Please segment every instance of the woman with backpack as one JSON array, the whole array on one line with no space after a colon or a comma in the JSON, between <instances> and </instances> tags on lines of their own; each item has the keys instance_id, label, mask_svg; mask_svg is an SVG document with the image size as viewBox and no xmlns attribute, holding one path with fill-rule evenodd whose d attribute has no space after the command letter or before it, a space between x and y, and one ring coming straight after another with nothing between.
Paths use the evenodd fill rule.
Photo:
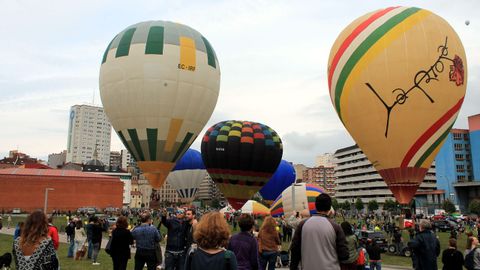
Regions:
<instances>
[{"instance_id":1,"label":"woman with backpack","mask_svg":"<svg viewBox=\"0 0 480 270\"><path fill-rule=\"evenodd\" d=\"M358 248L359 246L357 237L354 235L351 224L349 222L345 221L345 222L341 223L341 227L345 235L346 240L349 253L349 257L347 260L343 261L340 262L340 266L342 270L356 270L357 268L357 263L356 263L359 255Z\"/></svg>"},{"instance_id":2,"label":"woman with backpack","mask_svg":"<svg viewBox=\"0 0 480 270\"><path fill-rule=\"evenodd\" d=\"M191 248L188 253L185 264L185 270L201 270L205 269L212 270L237 270L237 263L235 255L232 251L226 250L230 236L230 229L225 219L221 213L217 212L211 212L202 216L195 228L193 236L195 241L197 244L197 248Z\"/></svg>"},{"instance_id":3,"label":"woman with backpack","mask_svg":"<svg viewBox=\"0 0 480 270\"><path fill-rule=\"evenodd\" d=\"M479 242L477 237L472 236L467 239L467 248L465 251L465 256L464 265L467 270L480 270L480 249L476 246L478 246Z\"/></svg>"}]
</instances>

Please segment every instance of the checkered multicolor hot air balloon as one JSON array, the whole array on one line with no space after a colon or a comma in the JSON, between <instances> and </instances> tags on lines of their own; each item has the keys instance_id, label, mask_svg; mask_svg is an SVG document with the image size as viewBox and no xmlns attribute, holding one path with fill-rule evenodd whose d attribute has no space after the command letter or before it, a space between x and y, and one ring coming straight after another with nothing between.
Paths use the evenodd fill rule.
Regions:
<instances>
[{"instance_id":1,"label":"checkered multicolor hot air balloon","mask_svg":"<svg viewBox=\"0 0 480 270\"><path fill-rule=\"evenodd\" d=\"M134 157L154 188L160 188L176 162L191 145L210 117L216 104L219 92L220 80L220 69L214 50L206 38L195 30L185 25L163 21L148 21L129 26L112 40L108 46L103 57L100 72L100 92L105 111L112 125L125 146Z\"/></svg>"},{"instance_id":2,"label":"checkered multicolor hot air balloon","mask_svg":"<svg viewBox=\"0 0 480 270\"><path fill-rule=\"evenodd\" d=\"M271 215L277 217L284 215L289 218L293 211L299 212L305 209L309 209L310 213L312 214L316 213L315 201L317 196L325 192L323 189L316 185L312 184L299 183L289 187L284 190L276 199L270 207Z\"/></svg>"},{"instance_id":3,"label":"checkered multicolor hot air balloon","mask_svg":"<svg viewBox=\"0 0 480 270\"><path fill-rule=\"evenodd\" d=\"M378 171L398 201L403 204L409 203L424 178L426 173L453 125L463 102L466 89L467 67L465 52L459 37L446 21L428 10L412 7L391 7L366 14L353 22L338 36L331 50L328 66L328 79L331 99L336 111L344 125Z\"/></svg>"},{"instance_id":4,"label":"checkered multicolor hot air balloon","mask_svg":"<svg viewBox=\"0 0 480 270\"><path fill-rule=\"evenodd\" d=\"M218 123L208 129L203 138L201 146L202 158L206 168L211 177L227 199L232 207L237 210L241 208L245 202L261 189L264 184L269 180L276 170L282 157L283 150L282 141L276 132L269 127L263 124L253 122L232 120Z\"/></svg>"}]
</instances>

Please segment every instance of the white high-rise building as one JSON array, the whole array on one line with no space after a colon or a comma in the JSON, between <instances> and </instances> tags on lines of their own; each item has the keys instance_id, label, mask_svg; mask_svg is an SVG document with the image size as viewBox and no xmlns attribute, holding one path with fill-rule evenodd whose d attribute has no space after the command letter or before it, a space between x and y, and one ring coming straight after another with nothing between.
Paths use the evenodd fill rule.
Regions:
<instances>
[{"instance_id":1,"label":"white high-rise building","mask_svg":"<svg viewBox=\"0 0 480 270\"><path fill-rule=\"evenodd\" d=\"M335 167L335 176L336 180L335 195L336 199L341 203L347 200L353 203L356 199L360 198L365 203L371 200L375 200L382 205L388 199L395 200L394 196L382 178L364 153L356 144L345 148L339 149L334 154L336 166ZM443 200L443 190L437 192L436 185L436 178L435 163L433 163L427 173L416 193L416 199L422 196L426 197L427 203L438 203ZM420 205L417 199L417 207Z\"/></svg>"},{"instance_id":2,"label":"white high-rise building","mask_svg":"<svg viewBox=\"0 0 480 270\"><path fill-rule=\"evenodd\" d=\"M67 148L67 156L66 161L76 163L85 163L93 158L93 152L97 147L98 159L105 164L109 164L110 160L111 126L111 125L102 107L87 105L75 105L71 107L70 114L68 135Z\"/></svg>"},{"instance_id":3,"label":"white high-rise building","mask_svg":"<svg viewBox=\"0 0 480 270\"><path fill-rule=\"evenodd\" d=\"M133 157L128 150L124 149L122 149L121 152L121 168L126 170L128 166L134 166L136 165L134 160Z\"/></svg>"},{"instance_id":4,"label":"white high-rise building","mask_svg":"<svg viewBox=\"0 0 480 270\"><path fill-rule=\"evenodd\" d=\"M316 157L315 167L323 166L324 167L333 167L335 166L334 159L334 154L332 153L325 153Z\"/></svg>"}]
</instances>

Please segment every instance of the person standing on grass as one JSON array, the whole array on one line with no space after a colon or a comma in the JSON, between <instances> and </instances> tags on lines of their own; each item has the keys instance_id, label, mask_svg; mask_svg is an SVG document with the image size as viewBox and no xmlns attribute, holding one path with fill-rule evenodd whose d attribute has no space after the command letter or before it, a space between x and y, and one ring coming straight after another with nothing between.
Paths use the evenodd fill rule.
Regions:
<instances>
[{"instance_id":1,"label":"person standing on grass","mask_svg":"<svg viewBox=\"0 0 480 270\"><path fill-rule=\"evenodd\" d=\"M48 235L49 230L47 217L43 212L38 210L29 215L26 220L20 237L15 240L13 246L13 257L15 264L17 270L42 270L44 269L59 270L59 264L52 240Z\"/></svg>"},{"instance_id":2,"label":"person standing on grass","mask_svg":"<svg viewBox=\"0 0 480 270\"><path fill-rule=\"evenodd\" d=\"M372 239L368 239L367 242L367 247L366 249L368 254L370 267L370 270L381 270L381 250L380 248L375 241L372 241Z\"/></svg>"},{"instance_id":3,"label":"person standing on grass","mask_svg":"<svg viewBox=\"0 0 480 270\"><path fill-rule=\"evenodd\" d=\"M161 222L167 229L167 239L165 255L165 270L182 270L185 264L186 248L186 230L185 211L182 209L177 209L176 216L168 219L167 220L166 213L163 214L161 218Z\"/></svg>"},{"instance_id":4,"label":"person standing on grass","mask_svg":"<svg viewBox=\"0 0 480 270\"><path fill-rule=\"evenodd\" d=\"M267 216L264 221L260 229L258 236L258 243L260 255L260 265L262 270L265 270L268 263L268 270L274 270L276 261L278 254L278 247L281 243L278 231L276 229L277 224L273 217Z\"/></svg>"},{"instance_id":5,"label":"person standing on grass","mask_svg":"<svg viewBox=\"0 0 480 270\"><path fill-rule=\"evenodd\" d=\"M75 238L75 220L73 219L69 219L69 221L65 229L65 230L67 237L67 242L69 242L70 243L67 255L68 258L73 258L74 256Z\"/></svg>"},{"instance_id":6,"label":"person standing on grass","mask_svg":"<svg viewBox=\"0 0 480 270\"><path fill-rule=\"evenodd\" d=\"M11 215L9 214L7 218L7 229L10 229L11 225L12 219Z\"/></svg>"},{"instance_id":7,"label":"person standing on grass","mask_svg":"<svg viewBox=\"0 0 480 270\"><path fill-rule=\"evenodd\" d=\"M81 220L77 220L75 224L74 243L74 250L73 254L75 254L75 259L77 260L82 258L77 257L77 252L86 245L86 233L83 227L83 224Z\"/></svg>"},{"instance_id":8,"label":"person standing on grass","mask_svg":"<svg viewBox=\"0 0 480 270\"><path fill-rule=\"evenodd\" d=\"M194 242L193 238L193 234L195 227L198 222L196 218L196 211L193 209L187 209L185 213L185 235L186 247L185 254Z\"/></svg>"},{"instance_id":9,"label":"person standing on grass","mask_svg":"<svg viewBox=\"0 0 480 270\"><path fill-rule=\"evenodd\" d=\"M49 216L48 219L48 236L52 239L54 246L55 250L58 250L59 244L59 236L57 227L53 225L53 216Z\"/></svg>"},{"instance_id":10,"label":"person standing on grass","mask_svg":"<svg viewBox=\"0 0 480 270\"><path fill-rule=\"evenodd\" d=\"M316 197L315 205L317 213L311 217L302 221L298 226L293 237L291 248L291 259L290 270L297 270L300 262L303 270L314 270L318 269L327 270L340 270L340 262L349 258L349 254L345 238L345 234L339 225L329 217L331 213L332 202L331 197L327 194L323 193Z\"/></svg>"},{"instance_id":11,"label":"person standing on grass","mask_svg":"<svg viewBox=\"0 0 480 270\"><path fill-rule=\"evenodd\" d=\"M132 234L134 240L136 245L135 264L134 270L142 270L145 264L147 264L147 270L155 270L157 264L156 249L155 244L160 241L160 235L156 227L151 225L152 220L149 212L145 212L140 215L140 220L141 224L133 229Z\"/></svg>"},{"instance_id":12,"label":"person standing on grass","mask_svg":"<svg viewBox=\"0 0 480 270\"><path fill-rule=\"evenodd\" d=\"M104 225L99 221L98 217L94 216L92 219L93 223L91 227L92 236L91 240L93 249L92 256L92 265L100 265L100 264L97 260L99 252L101 247L101 243L103 236L103 232L106 231Z\"/></svg>"},{"instance_id":13,"label":"person standing on grass","mask_svg":"<svg viewBox=\"0 0 480 270\"><path fill-rule=\"evenodd\" d=\"M19 221L17 225L14 232L14 240L18 238L21 234L22 228L23 230L24 223L23 221Z\"/></svg>"},{"instance_id":14,"label":"person standing on grass","mask_svg":"<svg viewBox=\"0 0 480 270\"><path fill-rule=\"evenodd\" d=\"M358 249L359 246L357 237L355 236L353 232L352 227L349 222L345 221L341 223L341 227L345 235L346 240L349 254L349 256L346 260L342 260L340 265L342 270L356 270L357 267L356 262L358 258L359 254Z\"/></svg>"},{"instance_id":15,"label":"person standing on grass","mask_svg":"<svg viewBox=\"0 0 480 270\"><path fill-rule=\"evenodd\" d=\"M431 223L427 220L421 220L419 228L419 233L416 234L413 240L409 241L408 245L412 250L412 256L413 268L417 270L437 270L437 258L440 253L440 245L439 241L435 235L431 230Z\"/></svg>"},{"instance_id":16,"label":"person standing on grass","mask_svg":"<svg viewBox=\"0 0 480 270\"><path fill-rule=\"evenodd\" d=\"M238 220L239 227L242 231L232 236L229 242L228 249L229 250L233 251L236 257L238 266L238 270L256 270L261 269L259 259L258 246L257 242L252 233L253 226L254 224L254 220L252 216L248 214L241 214Z\"/></svg>"},{"instance_id":17,"label":"person standing on grass","mask_svg":"<svg viewBox=\"0 0 480 270\"><path fill-rule=\"evenodd\" d=\"M112 232L112 236L110 250L110 256L112 257L113 265L113 270L126 270L128 261L131 257L131 252L130 247L133 243L133 237L131 233L127 228L128 224L127 218L121 215L116 222L116 228Z\"/></svg>"},{"instance_id":18,"label":"person standing on grass","mask_svg":"<svg viewBox=\"0 0 480 270\"><path fill-rule=\"evenodd\" d=\"M442 256L443 270L462 270L463 268L464 260L463 255L457 248L457 243L456 239L450 238L449 241L449 247L443 251Z\"/></svg>"},{"instance_id":19,"label":"person standing on grass","mask_svg":"<svg viewBox=\"0 0 480 270\"><path fill-rule=\"evenodd\" d=\"M92 229L94 225L93 218L93 216L88 218L88 223L85 227L85 231L86 231L88 247L87 250L87 259L91 260L93 251L92 236Z\"/></svg>"},{"instance_id":20,"label":"person standing on grass","mask_svg":"<svg viewBox=\"0 0 480 270\"><path fill-rule=\"evenodd\" d=\"M230 236L230 229L228 223L221 213L217 212L210 212L202 216L194 231L194 239L197 244L198 248L192 248L186 258L184 268L187 270L237 270L237 262L235 254L232 251L224 249L227 247Z\"/></svg>"}]
</instances>

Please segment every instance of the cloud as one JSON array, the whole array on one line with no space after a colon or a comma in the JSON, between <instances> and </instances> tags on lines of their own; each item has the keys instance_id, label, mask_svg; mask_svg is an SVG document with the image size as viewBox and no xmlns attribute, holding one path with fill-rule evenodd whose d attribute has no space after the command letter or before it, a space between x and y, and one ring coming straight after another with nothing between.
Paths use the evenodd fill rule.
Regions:
<instances>
[{"instance_id":1,"label":"cloud","mask_svg":"<svg viewBox=\"0 0 480 270\"><path fill-rule=\"evenodd\" d=\"M92 101L94 93L99 104L98 77L101 57L107 45L114 36L128 26L141 21L161 19L180 22L191 26L203 34L211 43L218 57L222 74L220 95L214 113L193 145L194 148L200 149L200 139L207 128L218 122L229 119L257 121L266 124L276 130L283 139L285 146L284 157L290 161L312 165L316 155L354 144L338 118L330 101L326 79L327 63L331 47L340 32L355 18L390 4L383 1L369 1L359 5L354 1L303 1L299 3L290 1L146 1L126 2L89 0L77 2L54 0L47 5L42 2L24 0L2 2L0 36L5 37L0 46L0 57L2 61L0 68L0 123L5 127L0 138L0 154L18 146L20 151L40 156L66 149L69 106ZM394 5L420 6L436 12L452 24L463 41L468 56L469 68L468 92L457 123L459 127L466 128L466 116L479 113L480 87L479 75L480 43L478 35L480 24L475 19L480 8L480 1L465 1L451 6L451 1L442 0L429 3L422 1L400 1ZM114 132L112 134L112 151L124 148ZM464 23L466 18L472 22L467 28Z\"/></svg>"}]
</instances>

